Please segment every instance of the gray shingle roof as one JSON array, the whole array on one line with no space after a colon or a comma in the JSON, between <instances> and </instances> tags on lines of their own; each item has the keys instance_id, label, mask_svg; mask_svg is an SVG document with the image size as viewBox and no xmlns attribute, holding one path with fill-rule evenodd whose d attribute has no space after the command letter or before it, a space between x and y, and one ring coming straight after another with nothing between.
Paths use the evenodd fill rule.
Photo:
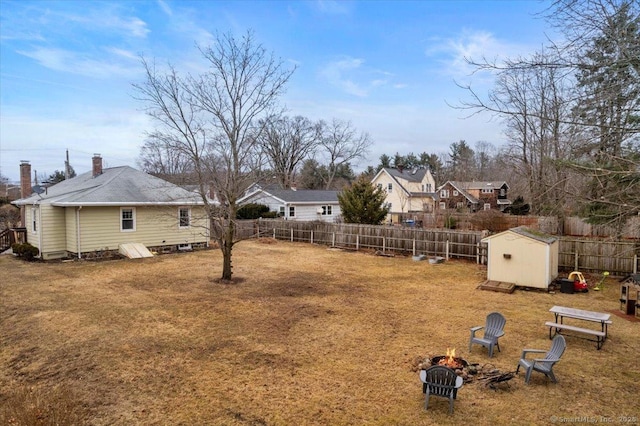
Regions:
<instances>
[{"instance_id":1,"label":"gray shingle roof","mask_svg":"<svg viewBox=\"0 0 640 426\"><path fill-rule=\"evenodd\" d=\"M14 202L14 204L23 205L46 202L56 206L104 206L127 205L185 205L204 204L198 195L164 180L132 168L128 166L104 168L103 173L93 178L91 171L71 179L63 181L48 188L44 194L34 194L29 197Z\"/></svg>"},{"instance_id":2,"label":"gray shingle roof","mask_svg":"<svg viewBox=\"0 0 640 426\"><path fill-rule=\"evenodd\" d=\"M403 169L401 173L397 168L384 168L385 171L390 175L395 178L399 178L404 179L411 182L421 182L427 172L427 168L407 169Z\"/></svg>"},{"instance_id":3,"label":"gray shingle roof","mask_svg":"<svg viewBox=\"0 0 640 426\"><path fill-rule=\"evenodd\" d=\"M328 203L338 203L338 198L337 196L340 191L328 190L282 190L272 189L265 192L286 202L291 202Z\"/></svg>"}]
</instances>

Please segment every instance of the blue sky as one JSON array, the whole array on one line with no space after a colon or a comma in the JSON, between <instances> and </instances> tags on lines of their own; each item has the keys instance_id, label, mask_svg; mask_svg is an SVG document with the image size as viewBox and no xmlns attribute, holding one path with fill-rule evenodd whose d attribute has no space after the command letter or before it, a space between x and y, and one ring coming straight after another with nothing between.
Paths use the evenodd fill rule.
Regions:
<instances>
[{"instance_id":1,"label":"blue sky","mask_svg":"<svg viewBox=\"0 0 640 426\"><path fill-rule=\"evenodd\" d=\"M499 146L505 142L500 121L485 114L467 118L465 112L448 107L468 97L454 82L471 83L484 93L492 87L490 75L471 75L463 57L503 57L529 54L544 43L549 30L538 14L548 6L548 2L524 1L158 1L0 1L0 174L17 182L20 160L28 160L39 175L64 168L65 151L69 149L70 163L78 173L90 170L92 154L100 152L106 166L135 165L139 150L153 124L133 97L132 83L142 81L143 74L138 55L173 64L182 72L200 72L204 64L195 46L211 44L217 32L241 35L252 29L256 40L286 63L297 67L282 101L291 115L303 115L315 120L347 119L360 131L367 132L375 143L367 159L353 166L358 169L377 164L380 154L437 153L448 152L449 144L463 139L472 145L480 140Z\"/></svg>"}]
</instances>

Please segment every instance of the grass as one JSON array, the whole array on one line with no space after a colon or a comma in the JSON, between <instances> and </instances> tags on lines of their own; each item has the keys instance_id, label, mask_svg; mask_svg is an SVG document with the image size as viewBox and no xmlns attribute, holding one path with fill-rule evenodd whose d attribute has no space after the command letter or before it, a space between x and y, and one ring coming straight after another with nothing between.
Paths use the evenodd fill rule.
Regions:
<instances>
[{"instance_id":1,"label":"grass","mask_svg":"<svg viewBox=\"0 0 640 426\"><path fill-rule=\"evenodd\" d=\"M366 253L334 250L321 246L263 240L242 242L234 248L234 284L218 283L222 261L218 250L160 256L151 259L60 263L24 263L10 256L0 256L0 423L13 425L54 424L127 425L133 424L310 425L550 424L576 418L610 418L616 424L627 418L637 425L640 414L640 324L613 314L610 336L599 352L594 342L568 337L566 353L554 369L560 383L553 384L537 372L526 386L523 373L495 391L473 382L460 389L453 416L448 414L448 401L433 397L426 412L417 371L418 362L425 357L444 354L447 348L457 348L457 354L470 362L514 372L523 347L547 349L550 344L544 322L553 319L548 308L558 305L605 312L618 310L619 282L610 276L604 291L581 294L567 294L517 290L513 295L479 290L475 287L486 278L486 269L472 263L452 260L439 265L413 261L411 257L381 257ZM501 340L502 351L489 360L486 349L476 345L468 352L469 327L483 324L487 313L497 309L507 317L506 334ZM587 277L593 285L600 278Z\"/></svg>"}]
</instances>

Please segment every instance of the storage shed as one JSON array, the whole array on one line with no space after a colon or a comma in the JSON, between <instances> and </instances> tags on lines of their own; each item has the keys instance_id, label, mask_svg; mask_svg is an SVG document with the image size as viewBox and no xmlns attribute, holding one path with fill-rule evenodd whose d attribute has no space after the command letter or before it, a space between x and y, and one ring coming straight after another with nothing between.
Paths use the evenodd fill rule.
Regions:
<instances>
[{"instance_id":1,"label":"storage shed","mask_svg":"<svg viewBox=\"0 0 640 426\"><path fill-rule=\"evenodd\" d=\"M488 244L487 277L488 281L494 281L512 283L518 286L530 287L547 289L549 285L558 275L558 258L559 242L555 237L521 226L481 239Z\"/></svg>"}]
</instances>

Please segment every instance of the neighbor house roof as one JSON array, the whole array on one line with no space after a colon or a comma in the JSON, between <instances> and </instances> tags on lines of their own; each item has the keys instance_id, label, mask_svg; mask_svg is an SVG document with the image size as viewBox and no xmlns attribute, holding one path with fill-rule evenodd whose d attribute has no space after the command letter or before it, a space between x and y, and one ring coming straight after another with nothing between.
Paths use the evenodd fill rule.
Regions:
<instances>
[{"instance_id":1,"label":"neighbor house roof","mask_svg":"<svg viewBox=\"0 0 640 426\"><path fill-rule=\"evenodd\" d=\"M453 184L459 188L470 190L485 189L499 189L505 185L508 190L509 188L508 184L504 181L449 181Z\"/></svg>"},{"instance_id":2,"label":"neighbor house roof","mask_svg":"<svg viewBox=\"0 0 640 426\"><path fill-rule=\"evenodd\" d=\"M444 187L447 183L449 184L459 192L472 203L477 204L479 203L479 200L475 197L467 192L466 188L463 184L468 183L466 182L452 181L448 181L439 188L438 187L438 191Z\"/></svg>"},{"instance_id":3,"label":"neighbor house roof","mask_svg":"<svg viewBox=\"0 0 640 426\"><path fill-rule=\"evenodd\" d=\"M304 190L282 189L271 189L267 190L261 188L250 193L238 201L240 203L247 199L254 196L260 192L286 203L316 204L321 203L338 204L338 193L341 191L329 190Z\"/></svg>"},{"instance_id":4,"label":"neighbor house roof","mask_svg":"<svg viewBox=\"0 0 640 426\"><path fill-rule=\"evenodd\" d=\"M383 168L389 175L396 179L402 179L406 180L410 182L421 182L429 169L424 168L404 169L400 170L396 168Z\"/></svg>"},{"instance_id":5,"label":"neighbor house roof","mask_svg":"<svg viewBox=\"0 0 640 426\"><path fill-rule=\"evenodd\" d=\"M45 202L55 206L65 207L78 206L170 205L197 205L204 204L199 195L164 180L127 166L102 169L102 173L94 177L91 171L56 184L48 188L42 194L34 194L28 197L15 201L15 205L26 205Z\"/></svg>"}]
</instances>

